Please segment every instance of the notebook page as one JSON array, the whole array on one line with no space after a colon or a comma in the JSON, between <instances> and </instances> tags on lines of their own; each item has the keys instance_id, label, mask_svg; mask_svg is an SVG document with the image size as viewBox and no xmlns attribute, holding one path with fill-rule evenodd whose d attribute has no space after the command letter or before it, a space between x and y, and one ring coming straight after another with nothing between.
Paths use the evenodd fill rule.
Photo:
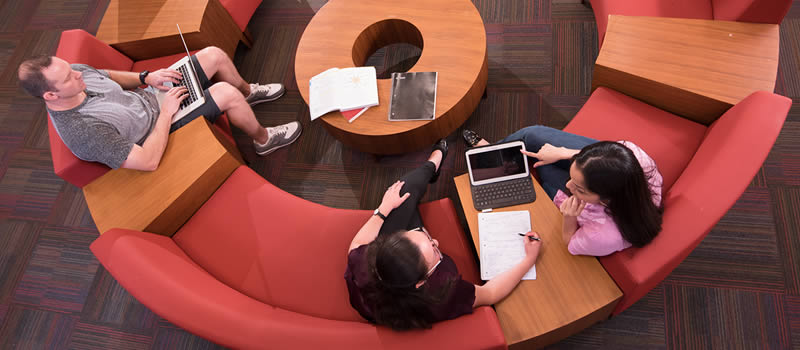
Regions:
<instances>
[{"instance_id":1,"label":"notebook page","mask_svg":"<svg viewBox=\"0 0 800 350\"><path fill-rule=\"evenodd\" d=\"M531 230L530 211L509 211L504 212L478 213L481 279L487 281L517 264L525 257L524 244L525 237L521 237L517 233L525 233ZM536 270L534 265L521 279L526 280L536 280Z\"/></svg>"}]
</instances>

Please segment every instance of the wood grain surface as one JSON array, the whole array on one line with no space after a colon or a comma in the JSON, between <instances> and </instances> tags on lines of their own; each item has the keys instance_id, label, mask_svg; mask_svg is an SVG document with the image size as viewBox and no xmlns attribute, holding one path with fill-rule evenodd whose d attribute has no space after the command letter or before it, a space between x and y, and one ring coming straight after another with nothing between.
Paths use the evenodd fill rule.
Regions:
<instances>
[{"instance_id":1,"label":"wood grain surface","mask_svg":"<svg viewBox=\"0 0 800 350\"><path fill-rule=\"evenodd\" d=\"M205 118L200 117L171 134L166 149L159 166L155 171L149 172L126 169L113 169L83 188L85 198L98 230L101 234L112 228L125 228L155 233L170 236L176 232L216 190L243 161L237 149L214 127L208 124Z\"/></svg>"},{"instance_id":2,"label":"wood grain surface","mask_svg":"<svg viewBox=\"0 0 800 350\"><path fill-rule=\"evenodd\" d=\"M610 15L604 42L597 59L593 76L592 89L602 86L611 88L670 112L707 125L714 121L729 108L755 91L763 90L772 92L775 87L778 63L779 43L779 26L774 24L763 24L710 20Z\"/></svg>"},{"instance_id":3,"label":"wood grain surface","mask_svg":"<svg viewBox=\"0 0 800 350\"><path fill-rule=\"evenodd\" d=\"M488 79L488 61L485 31L481 17L474 5L469 0L378 0L366 2L349 0L331 0L319 10L305 29L298 46L295 63L295 73L299 90L305 101L309 102L309 78L333 67L342 68L363 65L367 57L380 47L394 43L408 43L422 48L421 55L415 66L409 70L419 72L438 71L436 118L431 121L388 122L389 96L391 90L390 79L378 79L379 105L371 108L351 124L338 112L329 113L320 119L328 132L346 145L364 152L379 154L394 154L418 150L453 132L471 115L480 101Z\"/></svg>"},{"instance_id":4,"label":"wood grain surface","mask_svg":"<svg viewBox=\"0 0 800 350\"><path fill-rule=\"evenodd\" d=\"M142 60L186 52L178 34L177 23L180 27L190 51L213 45L219 47L232 58L239 40L244 40L244 36L227 11L218 0L111 0L98 29L96 37L134 60Z\"/></svg>"},{"instance_id":5,"label":"wood grain surface","mask_svg":"<svg viewBox=\"0 0 800 350\"><path fill-rule=\"evenodd\" d=\"M537 280L522 280L509 296L495 306L507 343L513 348L538 348L565 338L609 317L612 310L621 297L622 293L594 256L572 256L561 238L563 217L537 181L533 178L537 199L532 203L513 206L492 210L496 212L526 210L530 212L532 229L540 234L543 244L536 266ZM468 173L454 178L459 198L477 251L480 252L477 211L473 206Z\"/></svg>"}]
</instances>

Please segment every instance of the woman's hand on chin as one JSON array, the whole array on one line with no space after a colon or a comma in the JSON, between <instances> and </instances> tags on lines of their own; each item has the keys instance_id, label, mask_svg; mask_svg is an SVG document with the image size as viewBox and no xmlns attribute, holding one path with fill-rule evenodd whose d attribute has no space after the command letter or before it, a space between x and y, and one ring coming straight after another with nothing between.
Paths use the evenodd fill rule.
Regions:
<instances>
[{"instance_id":1,"label":"woman's hand on chin","mask_svg":"<svg viewBox=\"0 0 800 350\"><path fill-rule=\"evenodd\" d=\"M577 198L573 195L566 199L560 206L560 210L562 214L566 217L576 217L580 215L586 204L587 203Z\"/></svg>"}]
</instances>

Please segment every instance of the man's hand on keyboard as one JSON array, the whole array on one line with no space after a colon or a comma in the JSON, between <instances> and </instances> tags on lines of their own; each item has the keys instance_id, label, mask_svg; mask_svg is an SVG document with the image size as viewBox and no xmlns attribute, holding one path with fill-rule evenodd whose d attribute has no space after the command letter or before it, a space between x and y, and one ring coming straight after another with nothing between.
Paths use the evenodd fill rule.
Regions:
<instances>
[{"instance_id":1,"label":"man's hand on keyboard","mask_svg":"<svg viewBox=\"0 0 800 350\"><path fill-rule=\"evenodd\" d=\"M187 88L183 86L179 86L170 89L162 101L161 106L161 115L167 114L170 118L177 112L181 102L188 97Z\"/></svg>"},{"instance_id":2,"label":"man's hand on keyboard","mask_svg":"<svg viewBox=\"0 0 800 350\"><path fill-rule=\"evenodd\" d=\"M151 73L145 78L145 82L149 85L154 87L165 92L171 88L169 86L165 86L164 83L170 82L174 84L178 84L182 77L181 73L176 70L166 69L160 69Z\"/></svg>"}]
</instances>

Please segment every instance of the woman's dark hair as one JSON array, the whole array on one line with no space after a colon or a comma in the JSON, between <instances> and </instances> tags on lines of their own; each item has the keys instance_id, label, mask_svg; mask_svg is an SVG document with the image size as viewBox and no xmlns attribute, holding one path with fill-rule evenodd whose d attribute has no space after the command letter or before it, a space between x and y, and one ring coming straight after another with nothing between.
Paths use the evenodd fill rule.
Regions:
<instances>
[{"instance_id":1,"label":"woman's dark hair","mask_svg":"<svg viewBox=\"0 0 800 350\"><path fill-rule=\"evenodd\" d=\"M449 293L454 281L450 281L436 291L428 290L429 284L423 284L420 288L416 288L416 284L425 278L428 270L420 249L405 235L406 231L398 231L387 234L381 234L367 247L367 259L371 282L364 294L365 302L372 309L376 324L388 326L395 330L406 330L420 328L430 328L435 319L431 310L432 306L442 301Z\"/></svg>"},{"instance_id":2,"label":"woman's dark hair","mask_svg":"<svg viewBox=\"0 0 800 350\"><path fill-rule=\"evenodd\" d=\"M584 176L585 183L588 190L597 194L606 206L606 212L611 216L618 227L623 238L634 246L641 247L652 241L661 230L663 208L653 203L653 195L647 179L651 174L645 174L632 150L617 142L603 141L585 147L573 157L574 163Z\"/></svg>"}]
</instances>

